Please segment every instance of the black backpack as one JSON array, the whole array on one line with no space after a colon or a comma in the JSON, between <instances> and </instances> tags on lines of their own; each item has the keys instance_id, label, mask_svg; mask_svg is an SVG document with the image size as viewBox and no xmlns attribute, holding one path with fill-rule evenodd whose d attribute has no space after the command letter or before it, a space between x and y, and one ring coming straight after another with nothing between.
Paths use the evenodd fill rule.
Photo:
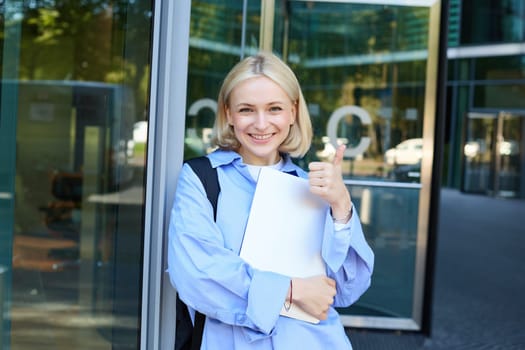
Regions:
<instances>
[{"instance_id":1,"label":"black backpack","mask_svg":"<svg viewBox=\"0 0 525 350\"><path fill-rule=\"evenodd\" d=\"M196 350L200 349L205 321L205 315L199 312L195 311L195 325L193 325L186 304L180 300L177 293L176 302L176 327L175 350ZM188 159L186 162L193 170L199 178L203 185L207 195L208 199L212 205L214 212L214 220L216 220L218 195L220 191L220 187L216 169L212 167L208 158L204 156Z\"/></svg>"}]
</instances>

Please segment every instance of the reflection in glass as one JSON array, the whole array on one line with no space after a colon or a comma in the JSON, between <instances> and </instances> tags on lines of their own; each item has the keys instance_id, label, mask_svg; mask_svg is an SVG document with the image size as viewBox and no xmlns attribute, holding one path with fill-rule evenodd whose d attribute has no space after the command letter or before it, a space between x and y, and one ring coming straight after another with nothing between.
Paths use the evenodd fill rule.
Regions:
<instances>
[{"instance_id":1,"label":"reflection in glass","mask_svg":"<svg viewBox=\"0 0 525 350\"><path fill-rule=\"evenodd\" d=\"M315 132L312 147L305 158L296 161L306 169L310 161L331 159L335 153L335 145L345 143L351 149L358 148L364 138L370 139L363 152L345 157L343 168L346 179L372 181L374 186L350 185L352 196L365 226L365 230L376 253L376 270L372 287L351 310L341 310L345 314L413 318L415 268L416 264L420 193L420 166L424 112L430 9L419 7L307 1L275 1L274 51L289 63L297 75L308 103ZM192 3L188 89L188 111L186 119L185 158L205 154L209 149L208 139L215 116L217 94L225 75L243 54L251 54L257 50L257 32L260 21L260 2L248 2L245 51L241 52L242 2L205 0ZM336 126L336 136L331 138L327 126L334 115L341 118ZM356 115L341 111L346 106L355 107Z\"/></svg>"},{"instance_id":2,"label":"reflection in glass","mask_svg":"<svg viewBox=\"0 0 525 350\"><path fill-rule=\"evenodd\" d=\"M476 108L487 108L510 109L525 109L525 87L521 84L516 83L511 81L503 84L486 84L475 87L473 105Z\"/></svg>"},{"instance_id":3,"label":"reflection in glass","mask_svg":"<svg viewBox=\"0 0 525 350\"><path fill-rule=\"evenodd\" d=\"M505 197L520 197L523 193L521 177L523 166L523 159L522 154L523 150L522 131L525 130L525 116L506 113L499 114L498 124L497 163L495 169L497 173L494 191L500 196Z\"/></svg>"},{"instance_id":4,"label":"reflection in glass","mask_svg":"<svg viewBox=\"0 0 525 350\"><path fill-rule=\"evenodd\" d=\"M315 132L312 152L308 153L305 163L317 159L328 160L334 155L335 143L347 143L347 160L344 166L345 175L357 179L371 179L388 181L419 182L419 156L422 150L409 148L403 153L416 161L391 161L404 140L421 138L422 131L426 69L426 58L429 9L417 7L357 4L338 4L319 2L292 1L288 7L289 33L287 38L281 38L277 33L276 42L286 45L287 59L299 77L313 120ZM368 117L352 114L348 114L338 122L336 137L328 135L327 124L345 106L356 106ZM359 145L364 138L370 139L369 145L362 151ZM360 150L352 154L350 149Z\"/></svg>"},{"instance_id":5,"label":"reflection in glass","mask_svg":"<svg viewBox=\"0 0 525 350\"><path fill-rule=\"evenodd\" d=\"M297 75L310 110L314 127L314 137L311 151L300 162L305 169L308 162L317 160L330 161L335 153L335 145L343 143L347 145L343 166L344 177L348 180L352 198L360 215L367 237L375 253L376 261L372 286L356 304L340 311L345 316L354 315L412 319L417 311L414 307L414 293L423 287L415 285L418 235L425 232L418 232L421 172L423 153L423 129L427 72L430 9L424 7L343 3L289 1L286 16L276 18L276 27L289 29L275 32L275 41Z\"/></svg>"},{"instance_id":6,"label":"reflection in glass","mask_svg":"<svg viewBox=\"0 0 525 350\"><path fill-rule=\"evenodd\" d=\"M370 187L354 185L349 187L354 204L358 210L367 239L375 254L375 268L372 285L356 304L348 308L339 310L343 314L408 318L412 318L412 307L414 287L414 267L416 256L417 226L419 192L418 188L406 188Z\"/></svg>"},{"instance_id":7,"label":"reflection in glass","mask_svg":"<svg viewBox=\"0 0 525 350\"><path fill-rule=\"evenodd\" d=\"M491 190L493 185L492 172L492 165L494 161L492 150L494 146L495 139L496 115L486 114L469 113L467 120L466 142L464 146L464 161L463 190L467 192L476 193L486 193Z\"/></svg>"},{"instance_id":8,"label":"reflection in glass","mask_svg":"<svg viewBox=\"0 0 525 350\"><path fill-rule=\"evenodd\" d=\"M20 53L4 51L4 56L17 63L19 69L16 78L2 81L4 87L18 91L17 99L1 102L11 104L17 122L15 204L10 315L10 348L15 349L135 349L139 348L140 302L141 298L143 191L146 140L143 136L144 121L147 117L152 1L110 1L92 0L58 2L38 1L24 2L4 1L6 7L16 5L18 15L14 21L2 23L2 34L18 30Z\"/></svg>"},{"instance_id":9,"label":"reflection in glass","mask_svg":"<svg viewBox=\"0 0 525 350\"><path fill-rule=\"evenodd\" d=\"M509 43L519 42L525 40L524 22L525 8L522 1L518 0L509 0L492 2L488 2L468 0L463 0L461 13L461 44L466 44Z\"/></svg>"},{"instance_id":10,"label":"reflection in glass","mask_svg":"<svg viewBox=\"0 0 525 350\"><path fill-rule=\"evenodd\" d=\"M475 59L473 80L512 80L525 78L525 57L522 55L516 55L514 56L479 57ZM469 76L461 76L460 79L469 80Z\"/></svg>"},{"instance_id":11,"label":"reflection in glass","mask_svg":"<svg viewBox=\"0 0 525 350\"><path fill-rule=\"evenodd\" d=\"M215 119L216 99L223 79L232 66L239 61L241 57L255 53L258 49L260 14L260 2L231 0L225 1L206 0L192 3L190 30L190 37L188 89L188 112L186 117L185 158L189 158L199 155L203 155L210 151L210 143L211 131ZM247 4L245 21L243 21L243 3Z\"/></svg>"},{"instance_id":12,"label":"reflection in glass","mask_svg":"<svg viewBox=\"0 0 525 350\"><path fill-rule=\"evenodd\" d=\"M466 136L466 141L464 147L464 169L462 190L473 193L490 194L505 197L518 197L523 196L523 186L520 180L523 167L521 152L523 142L521 132L525 126L525 116L503 113L498 115L474 113L468 113Z\"/></svg>"}]
</instances>

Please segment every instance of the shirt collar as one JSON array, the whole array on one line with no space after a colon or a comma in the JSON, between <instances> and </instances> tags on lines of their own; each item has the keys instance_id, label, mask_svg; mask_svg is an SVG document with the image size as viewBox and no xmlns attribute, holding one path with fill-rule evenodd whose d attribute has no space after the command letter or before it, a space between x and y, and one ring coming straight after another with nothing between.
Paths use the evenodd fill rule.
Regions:
<instances>
[{"instance_id":1,"label":"shirt collar","mask_svg":"<svg viewBox=\"0 0 525 350\"><path fill-rule=\"evenodd\" d=\"M208 155L209 158L213 167L217 167L229 164L242 162L242 158L237 152L229 150L218 149ZM289 173L297 176L297 166L292 162L291 157L287 154L281 154L284 161L282 166L281 171Z\"/></svg>"}]
</instances>

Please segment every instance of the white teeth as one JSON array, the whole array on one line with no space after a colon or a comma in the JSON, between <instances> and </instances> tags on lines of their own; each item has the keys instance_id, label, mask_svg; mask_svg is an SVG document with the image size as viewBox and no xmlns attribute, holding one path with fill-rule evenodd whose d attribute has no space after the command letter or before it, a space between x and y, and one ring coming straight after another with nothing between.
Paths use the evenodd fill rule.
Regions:
<instances>
[{"instance_id":1,"label":"white teeth","mask_svg":"<svg viewBox=\"0 0 525 350\"><path fill-rule=\"evenodd\" d=\"M264 140L269 138L273 135L272 134L258 135L252 134L251 136L256 139L259 140Z\"/></svg>"}]
</instances>

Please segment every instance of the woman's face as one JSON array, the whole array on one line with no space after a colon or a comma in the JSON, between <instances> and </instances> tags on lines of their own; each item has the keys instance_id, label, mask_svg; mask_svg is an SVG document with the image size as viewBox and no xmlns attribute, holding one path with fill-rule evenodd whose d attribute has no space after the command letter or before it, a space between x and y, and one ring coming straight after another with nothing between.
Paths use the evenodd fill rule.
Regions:
<instances>
[{"instance_id":1,"label":"woman's face","mask_svg":"<svg viewBox=\"0 0 525 350\"><path fill-rule=\"evenodd\" d=\"M278 149L288 135L291 125L295 122L296 112L295 105L281 87L268 78L262 76L248 79L242 82L234 88L230 94L229 103L226 111L228 122L233 127L235 135L241 145L238 151L246 164L259 165L269 165L277 163L280 157Z\"/></svg>"}]
</instances>

